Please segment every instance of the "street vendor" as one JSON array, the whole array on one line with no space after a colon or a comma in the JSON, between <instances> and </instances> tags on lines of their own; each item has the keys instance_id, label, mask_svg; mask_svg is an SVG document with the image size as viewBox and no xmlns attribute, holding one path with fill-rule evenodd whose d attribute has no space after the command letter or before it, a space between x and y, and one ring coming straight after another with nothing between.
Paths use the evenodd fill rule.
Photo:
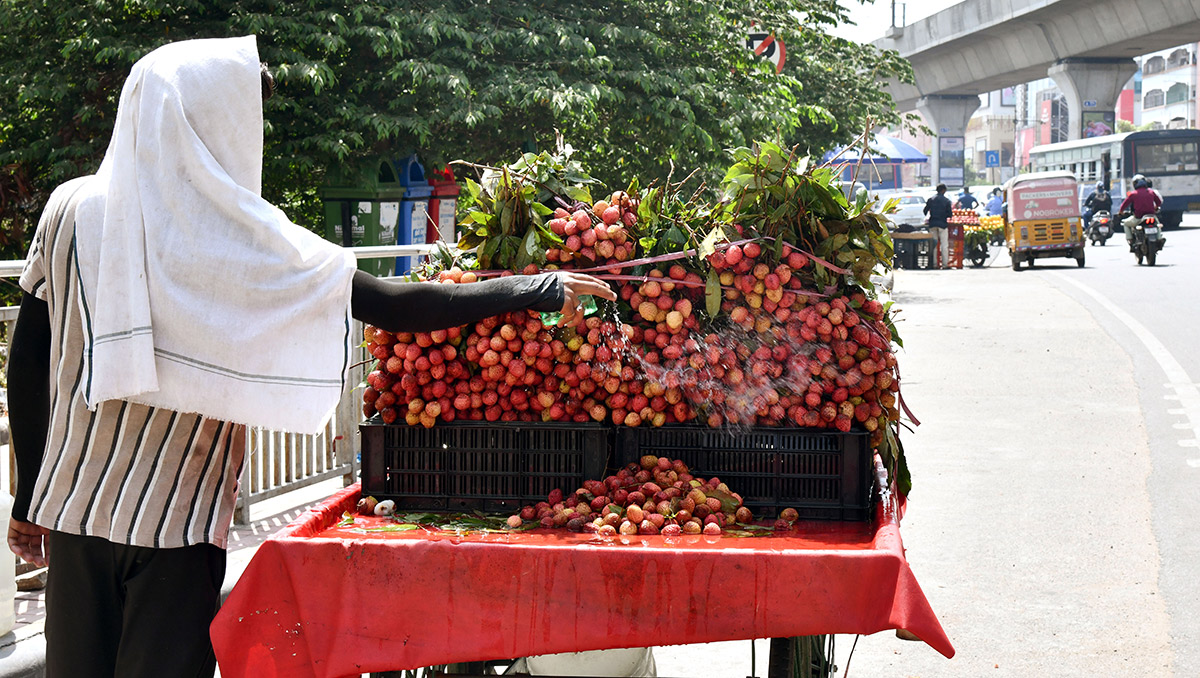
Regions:
<instances>
[{"instance_id":1,"label":"street vendor","mask_svg":"<svg viewBox=\"0 0 1200 678\"><path fill-rule=\"evenodd\" d=\"M46 676L212 676L216 665L208 635L225 572L225 547L244 457L246 425L311 434L322 428L341 396L352 346L351 316L391 331L425 331L459 325L513 310L561 311L567 321L582 321L581 295L616 299L606 283L586 275L549 273L461 285L380 281L356 269L353 254L297 226L260 196L263 136L262 106L274 83L259 60L255 37L182 41L156 49L136 62L122 90L112 138L97 173L70 181L53 191L35 234L20 281L23 294L8 361L11 431L19 478L7 542L17 555L39 566L53 560L46 591Z\"/></svg>"},{"instance_id":2,"label":"street vendor","mask_svg":"<svg viewBox=\"0 0 1200 678\"><path fill-rule=\"evenodd\" d=\"M940 268L947 268L949 259L949 238L948 234L949 220L953 213L953 207L950 201L945 195L947 188L945 184L939 184L936 188L936 194L928 199L923 211L928 217L928 230L937 239L939 255Z\"/></svg>"}]
</instances>

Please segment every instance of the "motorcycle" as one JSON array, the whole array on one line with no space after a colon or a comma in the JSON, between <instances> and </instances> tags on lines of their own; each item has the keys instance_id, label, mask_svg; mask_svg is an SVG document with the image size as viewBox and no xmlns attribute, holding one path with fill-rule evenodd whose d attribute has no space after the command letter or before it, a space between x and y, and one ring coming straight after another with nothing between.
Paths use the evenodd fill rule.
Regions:
<instances>
[{"instance_id":1,"label":"motorcycle","mask_svg":"<svg viewBox=\"0 0 1200 678\"><path fill-rule=\"evenodd\" d=\"M1156 264L1157 253L1163 248L1166 240L1161 231L1161 222L1156 215L1145 215L1134 224L1128 237L1131 252L1135 255L1138 265L1142 265L1144 258L1147 265L1152 266Z\"/></svg>"},{"instance_id":2,"label":"motorcycle","mask_svg":"<svg viewBox=\"0 0 1200 678\"><path fill-rule=\"evenodd\" d=\"M1105 245L1107 240L1112 236L1113 231L1111 221L1111 214L1107 211L1098 211L1091 217L1088 235L1092 245Z\"/></svg>"}]
</instances>

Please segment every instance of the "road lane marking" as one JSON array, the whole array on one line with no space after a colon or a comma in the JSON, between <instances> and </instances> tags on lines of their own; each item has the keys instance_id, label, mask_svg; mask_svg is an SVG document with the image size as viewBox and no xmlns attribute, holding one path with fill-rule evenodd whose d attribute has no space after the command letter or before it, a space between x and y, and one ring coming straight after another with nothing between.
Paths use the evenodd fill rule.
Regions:
<instances>
[{"instance_id":1,"label":"road lane marking","mask_svg":"<svg viewBox=\"0 0 1200 678\"><path fill-rule=\"evenodd\" d=\"M1187 419L1187 426L1180 427L1192 431L1192 439L1178 441L1182 447L1200 447L1200 390L1184 368L1165 345L1145 326L1106 297L1091 287L1072 278L1057 272L1048 273L1074 286L1097 302L1131 331L1146 348L1165 374L1168 380L1166 386L1176 392L1166 397L1179 402L1181 408L1172 408L1169 413L1182 415ZM1200 468L1200 459L1188 459L1187 464L1194 468Z\"/></svg>"}]
</instances>

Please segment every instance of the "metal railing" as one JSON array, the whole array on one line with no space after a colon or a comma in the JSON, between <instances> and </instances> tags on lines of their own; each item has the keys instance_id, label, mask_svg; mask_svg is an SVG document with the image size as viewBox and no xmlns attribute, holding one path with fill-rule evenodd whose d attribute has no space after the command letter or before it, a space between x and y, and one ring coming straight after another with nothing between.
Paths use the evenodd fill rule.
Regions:
<instances>
[{"instance_id":1,"label":"metal railing","mask_svg":"<svg viewBox=\"0 0 1200 678\"><path fill-rule=\"evenodd\" d=\"M235 524L249 524L251 508L255 503L339 476L346 485L353 483L358 477L360 446L356 427L362 416L361 403L357 393L368 369L366 350L362 350L348 376L347 385L334 415L321 433L314 435L292 434L255 428L247 431L245 459L234 517ZM398 245L349 248L359 260L427 254L433 245ZM15 490L15 460L10 450L0 468L0 486L8 487L10 494ZM0 308L0 323L3 329L2 344L7 348L18 307ZM0 277L17 277L23 269L24 261L0 261ZM362 324L356 321L352 330L354 337L362 337Z\"/></svg>"}]
</instances>

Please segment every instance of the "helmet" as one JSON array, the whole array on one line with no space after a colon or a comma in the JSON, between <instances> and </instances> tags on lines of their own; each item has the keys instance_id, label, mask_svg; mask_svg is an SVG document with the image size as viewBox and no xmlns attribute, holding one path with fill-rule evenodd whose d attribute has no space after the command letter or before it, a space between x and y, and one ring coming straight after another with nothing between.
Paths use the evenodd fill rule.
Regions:
<instances>
[{"instance_id":1,"label":"helmet","mask_svg":"<svg viewBox=\"0 0 1200 678\"><path fill-rule=\"evenodd\" d=\"M1097 182L1095 188L1097 192L1101 192L1104 191L1104 183L1102 182Z\"/></svg>"},{"instance_id":2,"label":"helmet","mask_svg":"<svg viewBox=\"0 0 1200 678\"><path fill-rule=\"evenodd\" d=\"M1133 187L1136 189L1144 188L1148 188L1148 184L1147 181L1139 176L1133 180Z\"/></svg>"},{"instance_id":3,"label":"helmet","mask_svg":"<svg viewBox=\"0 0 1200 678\"><path fill-rule=\"evenodd\" d=\"M1133 182L1135 186L1138 181L1145 181L1145 176L1139 173L1140 174L1135 174L1132 179L1132 183Z\"/></svg>"}]
</instances>

